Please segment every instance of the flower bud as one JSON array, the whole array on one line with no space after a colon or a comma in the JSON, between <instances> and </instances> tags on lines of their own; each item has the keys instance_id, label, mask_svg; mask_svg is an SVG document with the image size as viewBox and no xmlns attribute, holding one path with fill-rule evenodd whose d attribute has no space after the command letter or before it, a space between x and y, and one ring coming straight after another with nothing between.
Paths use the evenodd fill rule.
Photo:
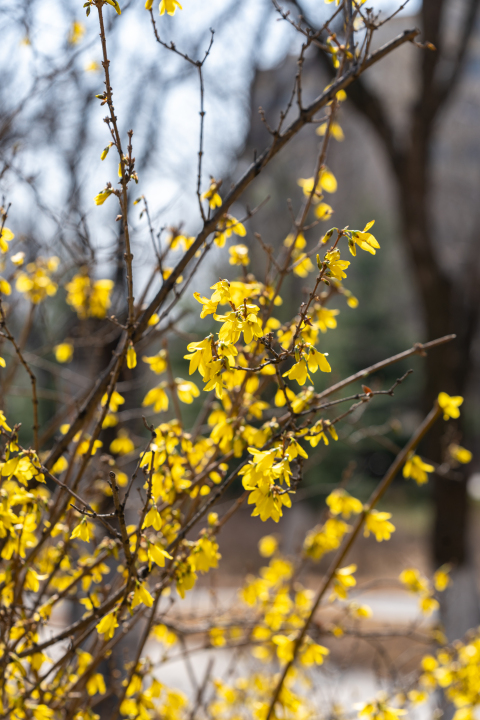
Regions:
<instances>
[{"instance_id":1,"label":"flower bud","mask_svg":"<svg viewBox=\"0 0 480 720\"><path fill-rule=\"evenodd\" d=\"M327 232L322 239L322 243L325 244L329 241L332 236L335 229L335 228L328 230Z\"/></svg>"}]
</instances>

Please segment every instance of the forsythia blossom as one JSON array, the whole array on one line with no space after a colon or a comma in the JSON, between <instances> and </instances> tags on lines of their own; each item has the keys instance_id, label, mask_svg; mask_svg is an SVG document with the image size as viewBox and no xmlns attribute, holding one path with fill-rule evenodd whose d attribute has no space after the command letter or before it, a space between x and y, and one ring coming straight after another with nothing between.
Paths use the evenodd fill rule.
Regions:
<instances>
[{"instance_id":1,"label":"forsythia blossom","mask_svg":"<svg viewBox=\"0 0 480 720\"><path fill-rule=\"evenodd\" d=\"M425 484L428 480L428 476L427 473L433 472L435 468L433 465L423 462L421 458L417 455L412 454L407 460L403 469L403 476L406 478L413 478L418 485Z\"/></svg>"},{"instance_id":2,"label":"forsythia blossom","mask_svg":"<svg viewBox=\"0 0 480 720\"><path fill-rule=\"evenodd\" d=\"M450 396L444 392L440 392L438 396L438 403L444 414L443 416L445 421L451 418L457 419L460 415L459 407L463 404L464 398L460 396Z\"/></svg>"},{"instance_id":3,"label":"forsythia blossom","mask_svg":"<svg viewBox=\"0 0 480 720\"><path fill-rule=\"evenodd\" d=\"M169 15L174 15L177 8L177 6L180 10L183 9L182 6L178 0L161 0L159 7L160 16L161 14L162 16L165 12Z\"/></svg>"}]
</instances>

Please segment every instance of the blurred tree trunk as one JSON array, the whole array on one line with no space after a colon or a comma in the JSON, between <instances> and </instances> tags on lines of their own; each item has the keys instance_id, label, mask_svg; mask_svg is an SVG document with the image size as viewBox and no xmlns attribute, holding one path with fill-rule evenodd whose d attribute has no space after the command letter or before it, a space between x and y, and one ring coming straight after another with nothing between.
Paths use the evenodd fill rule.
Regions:
<instances>
[{"instance_id":1,"label":"blurred tree trunk","mask_svg":"<svg viewBox=\"0 0 480 720\"><path fill-rule=\"evenodd\" d=\"M452 395L464 395L470 371L469 357L472 335L468 327L469 298L464 298L465 288L455 287L450 277L443 272L434 253L432 223L429 217L429 189L431 185L429 174L428 139L413 128L411 146L402 158L397 176L402 234L407 244L423 306L426 336L431 339L455 332L458 339L443 347L441 353L431 353L425 358L426 368L426 382L424 394L425 409L431 407L440 389ZM432 552L436 567L448 562L457 565L469 564L468 550L466 477L460 482L454 482L436 475L434 483L435 524L433 533ZM441 462L445 427L440 423L433 430L425 442L426 455ZM480 619L477 612L466 621L463 632L473 625L477 624Z\"/></svg>"},{"instance_id":2,"label":"blurred tree trunk","mask_svg":"<svg viewBox=\"0 0 480 720\"><path fill-rule=\"evenodd\" d=\"M430 354L426 359L425 406L430 407L440 389L452 395L464 395L471 372L471 348L477 324L480 305L478 263L471 264L467 275L459 282L443 270L434 243L435 224L430 212L432 188L432 141L438 115L460 79L470 34L474 27L478 0L471 0L465 8L463 29L460 35L447 79L442 81L437 79L439 62L446 59L442 57L443 38L442 33L447 5L444 0L424 0L421 15L425 41L433 42L436 52L424 51L421 57L421 86L417 102L412 111L409 140L404 148L393 154L392 160L398 185L400 213L403 235L412 263L423 307L427 338L432 339L452 332L457 334L456 341L445 346L442 352ZM466 478L461 482L455 482L436 476L434 487L435 519L432 548L434 560L437 566L449 562L457 566L469 565ZM443 612L445 622L453 627L445 627L451 639L480 621L477 603L471 603L463 623L458 624L458 613ZM427 454L439 461L442 456L442 438L445 428L440 424L427 440ZM459 594L465 590L464 583L460 583ZM477 238L473 237L472 246L477 245Z\"/></svg>"},{"instance_id":3,"label":"blurred tree trunk","mask_svg":"<svg viewBox=\"0 0 480 720\"><path fill-rule=\"evenodd\" d=\"M465 260L465 270L458 278L443 268L435 242L435 219L431 210L432 190L432 145L440 115L461 78L470 39L475 27L479 0L423 0L420 16L423 40L434 45L436 50L420 49L417 70L418 92L409 116L409 130L404 141L400 140L388 116L385 100L360 78L348 88L348 97L355 107L371 124L385 149L397 186L401 229L422 305L426 341L451 333L457 334L457 339L426 357L426 382L423 403L429 409L441 389L451 395L464 395L473 369L472 345L478 325L480 306L480 265L478 257L478 234L470 238L469 255ZM434 480L435 519L432 542L432 555L436 566L451 562L457 569L453 572L457 581L443 599L442 615L449 640L457 637L480 622L480 615L473 573L468 571L471 561L468 551L468 508L465 477L462 482L456 482L436 476ZM447 426L440 422L425 442L425 455L441 462L447 432L452 442L456 428L460 437L461 427L450 420ZM451 34L447 12L454 6L463 11L460 26L454 41L445 39L446 30ZM324 52L316 55L323 68L327 68ZM300 11L308 18L303 6Z\"/></svg>"}]
</instances>

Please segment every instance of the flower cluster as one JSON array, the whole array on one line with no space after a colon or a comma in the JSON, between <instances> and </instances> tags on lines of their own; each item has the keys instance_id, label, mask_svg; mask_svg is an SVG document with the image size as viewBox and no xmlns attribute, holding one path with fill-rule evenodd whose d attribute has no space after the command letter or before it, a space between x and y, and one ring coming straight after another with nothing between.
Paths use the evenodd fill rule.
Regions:
<instances>
[{"instance_id":1,"label":"flower cluster","mask_svg":"<svg viewBox=\"0 0 480 720\"><path fill-rule=\"evenodd\" d=\"M344 138L336 113L346 91L333 92L318 125L321 147L313 176L298 179L303 211L276 239L278 254L258 236L250 237L251 208L239 216L240 186L222 196L222 179L214 177L203 187L204 87L203 60L195 60L164 39L169 17L183 8L178 0L159 0L160 21L152 12L153 0L144 2L158 47L189 63L200 76L202 105L197 190L199 227L190 229L180 220L155 229L144 194L132 204L142 203L154 249L150 276L140 289L136 229L130 213L130 180L137 182L131 130L124 139L114 105L107 37L111 21L122 21L119 0L85 0L86 15L98 14L105 88L99 95L108 131L99 160L107 166L116 150L115 175L93 199L97 206L118 204L118 257L126 266L113 280L97 275L96 246L86 241L70 249L69 260L38 256L27 263L13 232L5 226L10 205L0 208L1 294L0 310L1 340L12 352L0 360L5 411L0 410L0 716L17 720L99 720L99 704L116 702L113 714L131 720L206 718L213 720L307 720L318 715L308 688L344 634L367 640L373 610L357 601L362 588L361 559L352 564L347 554L360 534L384 543L395 531L391 513L378 506L394 476L390 470L367 501L348 470L336 485L328 474L321 481L329 491L316 526L301 528L296 554L283 554L280 536L268 534L258 542L262 560L241 586L237 605L202 616L184 612L188 592L197 602L204 576L221 567L220 531L242 505L261 521L279 523L305 488L304 473L322 456L340 450L348 436L349 426L378 394L391 395L394 390L354 389L352 394L330 397L379 368L381 363L344 379L330 381L342 364L330 336L340 323L334 302L356 309L358 301L344 284L359 249L374 256L380 247L369 222L360 230L334 227L318 232L335 212L324 196L336 193L338 180L325 164L328 137ZM395 698L384 693L358 707L360 719L396 720L439 686L457 707L456 720L471 720L480 705L480 638L474 634L423 659L421 673L412 673ZM243 662L231 667L222 679L207 673L193 700L165 683L159 671L164 662L217 648L251 654L252 666L243 677ZM472 453L459 445L458 425L451 422L441 466L434 465L417 454L414 435L393 466L421 486L432 472L470 462ZM450 565L442 565L430 580L413 567L402 571L399 582L418 599L421 611L426 617L438 609L438 595L451 584ZM223 252L230 277L186 291L209 250L218 257ZM9 398L17 368L24 372L31 389L32 425L12 421L18 398ZM458 419L463 398L441 392L429 418ZM323 45L336 67L354 55L332 32ZM87 27L72 17L65 43L75 58ZM170 313L180 302L201 317L187 328ZM14 316L20 294L29 301L28 321ZM136 647L127 662L121 649L128 633ZM273 131L273 156L288 134ZM268 150L252 166L256 174L271 157ZM63 293L71 310L57 323ZM301 295L299 281L314 274L314 279ZM445 644L437 627L426 636ZM311 576L321 573L315 591L308 586ZM86 354L89 373L76 372ZM293 278L288 304L281 294ZM43 334L35 324L40 316L48 331ZM363 17L354 3L351 9L359 23ZM267 255L264 266L257 262L259 251ZM342 718L342 710L333 708L331 718ZM48 316L56 318L50 333Z\"/></svg>"}]
</instances>

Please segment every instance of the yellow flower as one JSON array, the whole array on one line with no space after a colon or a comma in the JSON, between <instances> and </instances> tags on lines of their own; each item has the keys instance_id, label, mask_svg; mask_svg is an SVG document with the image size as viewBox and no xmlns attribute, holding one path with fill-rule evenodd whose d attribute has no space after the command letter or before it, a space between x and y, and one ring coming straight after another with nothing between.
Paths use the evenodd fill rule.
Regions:
<instances>
[{"instance_id":1,"label":"yellow flower","mask_svg":"<svg viewBox=\"0 0 480 720\"><path fill-rule=\"evenodd\" d=\"M246 316L243 321L242 328L244 338L244 342L248 345L254 338L261 337L263 333L262 326L262 321L257 316L259 311L259 307L249 304L247 304L243 306L246 308ZM220 337L221 330L219 334L220 339L224 339Z\"/></svg>"},{"instance_id":2,"label":"yellow flower","mask_svg":"<svg viewBox=\"0 0 480 720\"><path fill-rule=\"evenodd\" d=\"M425 595L420 598L420 608L422 613L427 616L431 615L435 611L439 608L439 604L437 600L429 595Z\"/></svg>"},{"instance_id":3,"label":"yellow flower","mask_svg":"<svg viewBox=\"0 0 480 720\"><path fill-rule=\"evenodd\" d=\"M61 456L54 464L52 468L51 472L55 475L61 474L68 466L68 462L64 456Z\"/></svg>"},{"instance_id":4,"label":"yellow flower","mask_svg":"<svg viewBox=\"0 0 480 720\"><path fill-rule=\"evenodd\" d=\"M30 568L27 572L25 580L25 589L31 590L34 592L38 592L40 585L39 580L46 578L43 576L39 576L34 570Z\"/></svg>"},{"instance_id":5,"label":"yellow flower","mask_svg":"<svg viewBox=\"0 0 480 720\"><path fill-rule=\"evenodd\" d=\"M372 510L367 514L364 532L365 537L368 537L372 532L375 536L377 541L379 542L390 539L391 533L395 532L395 527L389 520L391 517L391 513L385 512L380 512L376 510Z\"/></svg>"},{"instance_id":6,"label":"yellow flower","mask_svg":"<svg viewBox=\"0 0 480 720\"><path fill-rule=\"evenodd\" d=\"M194 571L198 571L204 573L208 572L212 568L216 568L218 565L218 560L222 557L218 551L219 546L214 539L204 535L197 541L196 546L190 558L190 562Z\"/></svg>"},{"instance_id":7,"label":"yellow flower","mask_svg":"<svg viewBox=\"0 0 480 720\"><path fill-rule=\"evenodd\" d=\"M347 277L344 271L351 263L348 261L344 261L340 259L340 250L337 249L332 251L327 252L325 256L325 261L327 264L327 269L325 274L334 278L340 281Z\"/></svg>"},{"instance_id":8,"label":"yellow flower","mask_svg":"<svg viewBox=\"0 0 480 720\"><path fill-rule=\"evenodd\" d=\"M149 563L150 570L152 562L153 562L160 567L165 567L165 559L172 559L172 557L160 544L149 543L148 546L148 551L147 551Z\"/></svg>"},{"instance_id":9,"label":"yellow flower","mask_svg":"<svg viewBox=\"0 0 480 720\"><path fill-rule=\"evenodd\" d=\"M130 453L134 451L135 447L133 441L129 438L127 430L120 430L116 439L114 439L110 445L110 451L115 454L125 455Z\"/></svg>"},{"instance_id":10,"label":"yellow flower","mask_svg":"<svg viewBox=\"0 0 480 720\"><path fill-rule=\"evenodd\" d=\"M342 129L340 125L336 122L332 122L330 128L331 136L339 142L343 141L345 137ZM328 124L326 121L318 126L316 133L321 136L324 136L327 130Z\"/></svg>"},{"instance_id":11,"label":"yellow flower","mask_svg":"<svg viewBox=\"0 0 480 720\"><path fill-rule=\"evenodd\" d=\"M220 196L217 191L219 188L220 184L218 183L212 177L211 182L209 189L206 192L202 194L201 199L204 200L208 200L210 208L214 209L222 205L222 200ZM177 0L162 0L160 8L167 3L173 11L169 12L167 9L168 14L174 14L175 10L175 5L177 5L182 9ZM163 11L165 13L165 6ZM163 14L161 9L161 14Z\"/></svg>"},{"instance_id":12,"label":"yellow flower","mask_svg":"<svg viewBox=\"0 0 480 720\"><path fill-rule=\"evenodd\" d=\"M229 248L230 257L229 262L232 265L241 265L246 266L249 264L250 260L247 246L243 244L239 244Z\"/></svg>"},{"instance_id":13,"label":"yellow flower","mask_svg":"<svg viewBox=\"0 0 480 720\"><path fill-rule=\"evenodd\" d=\"M57 362L64 363L68 363L72 360L73 356L73 352L74 348L70 343L62 343L54 347L55 357Z\"/></svg>"},{"instance_id":14,"label":"yellow flower","mask_svg":"<svg viewBox=\"0 0 480 720\"><path fill-rule=\"evenodd\" d=\"M67 292L66 302L72 306L81 319L92 317L104 318L111 303L110 297L114 284L113 280L107 279L103 279L92 282L85 269L79 274L75 275L70 282L65 285L65 289Z\"/></svg>"},{"instance_id":15,"label":"yellow flower","mask_svg":"<svg viewBox=\"0 0 480 720\"><path fill-rule=\"evenodd\" d=\"M34 719L37 720L53 720L54 716L54 710L49 707L43 703L39 705L34 704L27 701L26 706L32 710ZM17 715L18 719L22 716Z\"/></svg>"},{"instance_id":16,"label":"yellow flower","mask_svg":"<svg viewBox=\"0 0 480 720\"><path fill-rule=\"evenodd\" d=\"M101 279L93 283L90 298L90 302L89 315L93 317L104 318L111 303L110 295L114 285L113 281L109 279Z\"/></svg>"},{"instance_id":17,"label":"yellow flower","mask_svg":"<svg viewBox=\"0 0 480 720\"><path fill-rule=\"evenodd\" d=\"M298 276L304 278L308 277L308 273L314 271L314 266L309 258L304 252L295 257L295 261L293 267L293 272Z\"/></svg>"},{"instance_id":18,"label":"yellow flower","mask_svg":"<svg viewBox=\"0 0 480 720\"><path fill-rule=\"evenodd\" d=\"M320 184L323 190L331 194L336 192L337 188L337 181L335 177L331 171L324 167L320 173Z\"/></svg>"},{"instance_id":19,"label":"yellow flower","mask_svg":"<svg viewBox=\"0 0 480 720\"><path fill-rule=\"evenodd\" d=\"M472 457L472 452L460 446L455 444L451 444L448 449L451 458L457 462L464 464L471 462L473 455Z\"/></svg>"},{"instance_id":20,"label":"yellow flower","mask_svg":"<svg viewBox=\"0 0 480 720\"><path fill-rule=\"evenodd\" d=\"M338 440L338 435L333 425L327 420L320 420L312 427L305 439L309 441L312 447L316 447L319 443L321 439L327 447L329 444L329 440L325 430L327 430L331 437L336 441ZM292 402L292 408L295 412L299 412L303 407L297 409L296 405L297 401Z\"/></svg>"},{"instance_id":21,"label":"yellow flower","mask_svg":"<svg viewBox=\"0 0 480 720\"><path fill-rule=\"evenodd\" d=\"M153 626L152 633L158 641L166 645L173 645L177 642L177 638L175 634L171 631L163 624Z\"/></svg>"},{"instance_id":22,"label":"yellow flower","mask_svg":"<svg viewBox=\"0 0 480 720\"><path fill-rule=\"evenodd\" d=\"M278 547L278 542L275 537L271 535L262 537L258 544L261 557L271 557L276 551Z\"/></svg>"},{"instance_id":23,"label":"yellow flower","mask_svg":"<svg viewBox=\"0 0 480 720\"><path fill-rule=\"evenodd\" d=\"M410 568L403 570L399 577L400 581L404 584L409 591L418 594L423 593L428 593L429 588L427 579L421 576L420 572L414 568Z\"/></svg>"},{"instance_id":24,"label":"yellow flower","mask_svg":"<svg viewBox=\"0 0 480 720\"><path fill-rule=\"evenodd\" d=\"M214 336L210 336L199 342L192 342L187 347L190 353L183 357L190 360L189 373L191 375L198 369L203 378L206 375L208 370L208 366L212 359L212 350L211 341Z\"/></svg>"},{"instance_id":25,"label":"yellow flower","mask_svg":"<svg viewBox=\"0 0 480 720\"><path fill-rule=\"evenodd\" d=\"M70 31L68 40L70 44L74 45L79 43L82 39L85 34L86 30L84 24L77 21L73 21Z\"/></svg>"},{"instance_id":26,"label":"yellow flower","mask_svg":"<svg viewBox=\"0 0 480 720\"><path fill-rule=\"evenodd\" d=\"M316 372L318 368L322 372L331 372L331 367L326 358L329 353L321 353L315 349L317 348L306 346L309 351L307 361L308 367L311 372Z\"/></svg>"},{"instance_id":27,"label":"yellow flower","mask_svg":"<svg viewBox=\"0 0 480 720\"><path fill-rule=\"evenodd\" d=\"M451 565L445 564L440 567L434 574L434 583L436 591L443 592L451 583L451 579L449 575L451 569Z\"/></svg>"},{"instance_id":28,"label":"yellow flower","mask_svg":"<svg viewBox=\"0 0 480 720\"><path fill-rule=\"evenodd\" d=\"M285 663L290 662L293 657L295 642L294 640L284 635L274 635L272 638L273 643L277 646L277 655L278 659Z\"/></svg>"},{"instance_id":29,"label":"yellow flower","mask_svg":"<svg viewBox=\"0 0 480 720\"><path fill-rule=\"evenodd\" d=\"M21 266L24 262L25 256L25 252L21 251L19 252L18 252L10 258L11 262L16 266Z\"/></svg>"},{"instance_id":30,"label":"yellow flower","mask_svg":"<svg viewBox=\"0 0 480 720\"><path fill-rule=\"evenodd\" d=\"M4 278L0 277L0 293L4 294L5 295L10 295L11 293L11 288L10 283L6 280Z\"/></svg>"},{"instance_id":31,"label":"yellow flower","mask_svg":"<svg viewBox=\"0 0 480 720\"><path fill-rule=\"evenodd\" d=\"M217 628L212 628L209 632L210 639L211 645L217 647L221 647L226 644L225 631L223 628Z\"/></svg>"},{"instance_id":32,"label":"yellow flower","mask_svg":"<svg viewBox=\"0 0 480 720\"><path fill-rule=\"evenodd\" d=\"M375 221L373 220L366 225L363 231L351 231L352 242L349 242L349 248L352 255L356 255L356 252L355 243L363 250L375 255L377 249L381 248L375 237L370 233L368 231L373 225Z\"/></svg>"},{"instance_id":33,"label":"yellow flower","mask_svg":"<svg viewBox=\"0 0 480 720\"><path fill-rule=\"evenodd\" d=\"M160 530L163 524L163 520L155 504L150 509L147 513L144 520L143 526L144 528L153 527L156 531Z\"/></svg>"},{"instance_id":34,"label":"yellow flower","mask_svg":"<svg viewBox=\"0 0 480 720\"><path fill-rule=\"evenodd\" d=\"M316 184L314 177L308 178L298 178L297 183L302 189L305 196L310 196L315 189L317 193L316 185L318 186L318 181Z\"/></svg>"},{"instance_id":35,"label":"yellow flower","mask_svg":"<svg viewBox=\"0 0 480 720\"><path fill-rule=\"evenodd\" d=\"M288 377L292 380L296 379L299 385L304 385L307 378L312 382L308 372L306 361L303 359L293 365L287 372L283 373L283 377Z\"/></svg>"},{"instance_id":36,"label":"yellow flower","mask_svg":"<svg viewBox=\"0 0 480 720\"><path fill-rule=\"evenodd\" d=\"M100 64L93 60L88 62L87 62L84 67L85 71L88 72L98 72L101 68Z\"/></svg>"},{"instance_id":37,"label":"yellow flower","mask_svg":"<svg viewBox=\"0 0 480 720\"><path fill-rule=\"evenodd\" d=\"M428 699L428 694L423 691L419 691L414 689L414 690L409 691L407 695L409 700L414 706L420 704L424 702Z\"/></svg>"},{"instance_id":38,"label":"yellow flower","mask_svg":"<svg viewBox=\"0 0 480 720\"><path fill-rule=\"evenodd\" d=\"M444 392L440 392L438 396L438 402L439 406L443 409L444 413L444 420L451 418L457 419L460 415L459 405L460 407L465 399L461 396L450 396Z\"/></svg>"},{"instance_id":39,"label":"yellow flower","mask_svg":"<svg viewBox=\"0 0 480 720\"><path fill-rule=\"evenodd\" d=\"M315 197L319 200L321 196L320 189L322 189L329 193L334 193L337 189L337 181L332 172L325 167L321 170L316 183L314 177L304 179L302 178L297 181L299 186L302 187L303 191L306 196L310 196L315 189Z\"/></svg>"},{"instance_id":40,"label":"yellow flower","mask_svg":"<svg viewBox=\"0 0 480 720\"><path fill-rule=\"evenodd\" d=\"M175 380L178 397L180 401L190 405L195 397L199 397L200 393L196 385L192 382L187 380L183 380L180 378L176 378Z\"/></svg>"},{"instance_id":41,"label":"yellow flower","mask_svg":"<svg viewBox=\"0 0 480 720\"><path fill-rule=\"evenodd\" d=\"M114 634L116 628L119 624L117 619L116 612L112 612L102 618L96 626L97 631L99 634L103 634L104 640L106 641L112 638Z\"/></svg>"},{"instance_id":42,"label":"yellow flower","mask_svg":"<svg viewBox=\"0 0 480 720\"><path fill-rule=\"evenodd\" d=\"M0 231L0 248L3 253L8 252L8 245L7 243L11 241L15 236L11 230L5 227Z\"/></svg>"},{"instance_id":43,"label":"yellow flower","mask_svg":"<svg viewBox=\"0 0 480 720\"><path fill-rule=\"evenodd\" d=\"M359 303L358 299L351 294L350 292L343 289L343 293L347 299L347 305L353 309L354 309L358 307Z\"/></svg>"},{"instance_id":44,"label":"yellow flower","mask_svg":"<svg viewBox=\"0 0 480 720\"><path fill-rule=\"evenodd\" d=\"M71 535L71 539L78 538L86 542L90 542L90 538L92 533L92 524L87 522L86 518L84 517L76 528L72 531Z\"/></svg>"},{"instance_id":45,"label":"yellow flower","mask_svg":"<svg viewBox=\"0 0 480 720\"><path fill-rule=\"evenodd\" d=\"M308 353L307 358L302 357L287 372L283 373L283 377L288 377L292 380L295 379L300 385L304 385L307 378L307 376L311 383L312 381L307 371L316 372L318 368L322 372L331 372L331 367L326 358L326 354L321 353L311 346L306 346L305 350L305 354Z\"/></svg>"},{"instance_id":46,"label":"yellow flower","mask_svg":"<svg viewBox=\"0 0 480 720\"><path fill-rule=\"evenodd\" d=\"M315 318L319 328L322 333L326 333L327 329L335 329L337 326L336 316L338 315L340 311L336 309L328 309L324 307L320 306L315 309Z\"/></svg>"},{"instance_id":47,"label":"yellow flower","mask_svg":"<svg viewBox=\"0 0 480 720\"><path fill-rule=\"evenodd\" d=\"M286 386L285 385L285 390L279 387L277 391L274 399L274 403L276 407L284 407L286 403L286 397L290 401L295 400L296 396L295 393Z\"/></svg>"},{"instance_id":48,"label":"yellow flower","mask_svg":"<svg viewBox=\"0 0 480 720\"><path fill-rule=\"evenodd\" d=\"M182 234L177 234L173 233L169 242L170 249L175 250L181 245L184 251L189 249L195 240L195 236L186 236Z\"/></svg>"},{"instance_id":49,"label":"yellow flower","mask_svg":"<svg viewBox=\"0 0 480 720\"><path fill-rule=\"evenodd\" d=\"M317 525L307 535L303 547L306 555L314 560L319 560L327 553L338 548L344 536L351 528L347 523L337 518L330 518L323 526Z\"/></svg>"},{"instance_id":50,"label":"yellow flower","mask_svg":"<svg viewBox=\"0 0 480 720\"><path fill-rule=\"evenodd\" d=\"M295 240L295 249L300 250L304 249L307 243L304 235L300 232L296 237L293 233L288 234L283 243L285 247L291 247Z\"/></svg>"},{"instance_id":51,"label":"yellow flower","mask_svg":"<svg viewBox=\"0 0 480 720\"><path fill-rule=\"evenodd\" d=\"M210 314L216 313L218 305L218 302L214 302L213 300L200 295L200 293L196 292L193 295L197 301L203 305L200 317L203 318Z\"/></svg>"},{"instance_id":52,"label":"yellow flower","mask_svg":"<svg viewBox=\"0 0 480 720\"><path fill-rule=\"evenodd\" d=\"M137 606L142 603L148 607L151 607L153 604L153 597L146 588L144 584L136 581L136 586L131 606L131 609L133 609Z\"/></svg>"},{"instance_id":53,"label":"yellow flower","mask_svg":"<svg viewBox=\"0 0 480 720\"><path fill-rule=\"evenodd\" d=\"M347 599L348 588L356 586L356 580L353 576L353 574L357 569L357 565L353 564L352 565L336 570L334 580L333 596L343 600Z\"/></svg>"},{"instance_id":54,"label":"yellow flower","mask_svg":"<svg viewBox=\"0 0 480 720\"><path fill-rule=\"evenodd\" d=\"M84 440L78 445L77 450L78 455L85 455L89 451L90 443L91 438L87 434ZM103 443L99 440L95 440L92 447L92 455L95 455L98 448L102 447ZM78 438L79 433L74 439Z\"/></svg>"},{"instance_id":55,"label":"yellow flower","mask_svg":"<svg viewBox=\"0 0 480 720\"><path fill-rule=\"evenodd\" d=\"M418 485L424 484L428 481L428 477L427 473L434 471L434 466L424 462L422 460L418 455L412 455L406 462L403 469L403 477L414 479Z\"/></svg>"},{"instance_id":56,"label":"yellow flower","mask_svg":"<svg viewBox=\"0 0 480 720\"><path fill-rule=\"evenodd\" d=\"M222 247L225 245L226 239L232 235L232 233L236 234L237 236L244 237L247 233L246 229L242 223L232 216L228 214L224 214L218 223L214 238L214 242L218 247Z\"/></svg>"},{"instance_id":57,"label":"yellow flower","mask_svg":"<svg viewBox=\"0 0 480 720\"><path fill-rule=\"evenodd\" d=\"M315 643L309 638L307 638L304 646L302 647L300 655L300 660L302 664L308 667L314 664L319 665L323 664L325 656L327 656L330 651L325 647Z\"/></svg>"},{"instance_id":58,"label":"yellow flower","mask_svg":"<svg viewBox=\"0 0 480 720\"><path fill-rule=\"evenodd\" d=\"M174 15L177 7L181 10L183 9L180 3L176 0L161 0L159 7L160 15L163 15L166 11L168 15Z\"/></svg>"},{"instance_id":59,"label":"yellow flower","mask_svg":"<svg viewBox=\"0 0 480 720\"><path fill-rule=\"evenodd\" d=\"M349 605L349 611L352 616L358 618L368 618L372 617L373 613L369 605L359 605L352 601Z\"/></svg>"},{"instance_id":60,"label":"yellow flower","mask_svg":"<svg viewBox=\"0 0 480 720\"><path fill-rule=\"evenodd\" d=\"M209 392L211 390L215 390L216 396L219 400L223 398L223 391L225 387L224 377L221 372L217 372L212 370L212 372L209 376L204 378L206 384L203 389L205 392ZM217 361L216 364L221 361Z\"/></svg>"},{"instance_id":61,"label":"yellow flower","mask_svg":"<svg viewBox=\"0 0 480 720\"><path fill-rule=\"evenodd\" d=\"M187 561L180 564L176 571L176 587L178 592L182 599L184 598L186 592L194 587L197 577L191 564Z\"/></svg>"},{"instance_id":62,"label":"yellow flower","mask_svg":"<svg viewBox=\"0 0 480 720\"><path fill-rule=\"evenodd\" d=\"M109 409L113 413L117 412L120 405L124 404L125 400L115 389L110 396ZM108 399L108 393L105 393L102 398L101 403L102 407L105 407Z\"/></svg>"},{"instance_id":63,"label":"yellow flower","mask_svg":"<svg viewBox=\"0 0 480 720\"><path fill-rule=\"evenodd\" d=\"M331 513L335 516L340 514L344 517L348 519L352 513L357 514L363 511L363 505L360 500L351 496L346 490L340 488L331 492L329 496L326 498L326 502L329 507Z\"/></svg>"},{"instance_id":64,"label":"yellow flower","mask_svg":"<svg viewBox=\"0 0 480 720\"><path fill-rule=\"evenodd\" d=\"M145 397L141 405L145 407L147 406L154 405L154 410L156 413L167 410L169 405L168 397L162 385L157 386L157 387L150 390Z\"/></svg>"},{"instance_id":65,"label":"yellow flower","mask_svg":"<svg viewBox=\"0 0 480 720\"><path fill-rule=\"evenodd\" d=\"M96 205L98 206L103 204L106 200L113 192L113 190L109 188L105 188L105 189L96 195L94 199Z\"/></svg>"},{"instance_id":66,"label":"yellow flower","mask_svg":"<svg viewBox=\"0 0 480 720\"><path fill-rule=\"evenodd\" d=\"M364 704L362 703L355 706L359 710L358 715L361 718L367 718L367 720L396 720L401 716L406 714L406 710L387 706L386 699L382 698Z\"/></svg>"},{"instance_id":67,"label":"yellow flower","mask_svg":"<svg viewBox=\"0 0 480 720\"><path fill-rule=\"evenodd\" d=\"M150 368L154 373L159 374L163 372L167 367L167 354L165 350L161 350L156 356L148 357L142 357L142 361L150 365Z\"/></svg>"},{"instance_id":68,"label":"yellow flower","mask_svg":"<svg viewBox=\"0 0 480 720\"><path fill-rule=\"evenodd\" d=\"M231 300L231 293L229 280L220 280L209 288L215 291L212 295L211 301L216 302L219 304L229 304Z\"/></svg>"},{"instance_id":69,"label":"yellow flower","mask_svg":"<svg viewBox=\"0 0 480 720\"><path fill-rule=\"evenodd\" d=\"M34 304L38 304L44 300L47 296L54 296L57 291L57 285L51 278L51 273L57 269L60 260L55 256L48 258L38 257L35 262L27 264L25 272L21 272L17 275L16 288L19 292L25 293Z\"/></svg>"},{"instance_id":70,"label":"yellow flower","mask_svg":"<svg viewBox=\"0 0 480 720\"><path fill-rule=\"evenodd\" d=\"M97 694L106 694L106 689L105 682L103 677L100 673L96 673L90 677L88 681L86 686L89 697Z\"/></svg>"},{"instance_id":71,"label":"yellow flower","mask_svg":"<svg viewBox=\"0 0 480 720\"><path fill-rule=\"evenodd\" d=\"M173 267L167 267L163 266L163 272L162 276L164 280L167 280L171 275L173 271ZM175 280L176 284L180 284L183 280L183 275L181 275Z\"/></svg>"},{"instance_id":72,"label":"yellow flower","mask_svg":"<svg viewBox=\"0 0 480 720\"><path fill-rule=\"evenodd\" d=\"M8 425L6 421L6 417L3 411L0 411L0 426L8 431L11 431L11 429Z\"/></svg>"},{"instance_id":73,"label":"yellow flower","mask_svg":"<svg viewBox=\"0 0 480 720\"><path fill-rule=\"evenodd\" d=\"M130 343L128 348L127 351L126 358L127 366L130 370L131 369L135 368L137 364L137 360L136 353L134 347L132 343Z\"/></svg>"},{"instance_id":74,"label":"yellow flower","mask_svg":"<svg viewBox=\"0 0 480 720\"><path fill-rule=\"evenodd\" d=\"M328 221L332 216L334 211L332 207L326 203L322 202L315 208L315 213L316 217L322 221Z\"/></svg>"},{"instance_id":75,"label":"yellow flower","mask_svg":"<svg viewBox=\"0 0 480 720\"><path fill-rule=\"evenodd\" d=\"M121 15L121 10L118 2L116 1L118 0L105 0L105 2L111 5L116 10L117 14Z\"/></svg>"},{"instance_id":76,"label":"yellow flower","mask_svg":"<svg viewBox=\"0 0 480 720\"><path fill-rule=\"evenodd\" d=\"M252 474L253 465L251 464L242 468L241 474L244 474L243 483L245 489L252 490L248 499L248 504L256 504L251 516L259 516L262 521L272 518L277 523L283 514L283 506L291 507L291 499L289 494L278 490L273 479L269 480L269 472L266 468L267 475L260 480L257 487L250 483L254 482ZM264 457L260 456L256 456L254 473L262 472L262 468L265 462L272 463L274 458ZM250 447L250 452L254 449Z\"/></svg>"}]
</instances>

